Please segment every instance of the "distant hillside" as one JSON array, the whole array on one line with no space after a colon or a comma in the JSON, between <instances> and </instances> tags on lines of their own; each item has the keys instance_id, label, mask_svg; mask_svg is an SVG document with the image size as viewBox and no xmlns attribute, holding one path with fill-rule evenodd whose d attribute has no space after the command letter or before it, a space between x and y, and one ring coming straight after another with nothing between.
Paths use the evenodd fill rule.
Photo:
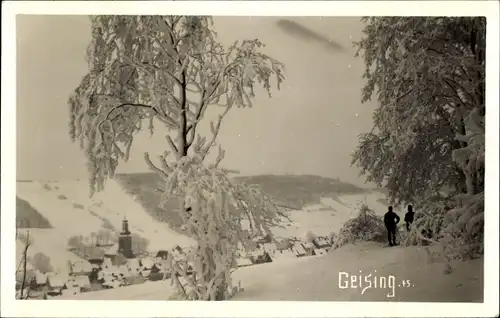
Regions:
<instances>
[{"instance_id":1,"label":"distant hillside","mask_svg":"<svg viewBox=\"0 0 500 318\"><path fill-rule=\"evenodd\" d=\"M342 180L310 175L259 175L255 176L236 177L235 180L249 184L254 184L258 185L276 201L277 203L299 209L307 205L320 203L320 197L335 197L339 195L352 194L358 194L366 192L366 190L351 184L340 181Z\"/></svg>"},{"instance_id":2,"label":"distant hillside","mask_svg":"<svg viewBox=\"0 0 500 318\"><path fill-rule=\"evenodd\" d=\"M31 204L24 200L16 196L16 228L50 228L52 227L48 220L41 215Z\"/></svg>"},{"instance_id":3,"label":"distant hillside","mask_svg":"<svg viewBox=\"0 0 500 318\"><path fill-rule=\"evenodd\" d=\"M248 184L255 184L260 186L279 204L293 208L299 209L306 205L319 203L321 197L333 197L343 194L358 194L366 191L351 184L345 183L340 180L309 175L260 175L258 176L243 176L234 178L238 182L244 182ZM114 177L128 194L132 195L153 217L160 221L168 223L171 227L176 228L182 224L180 219L176 213L166 213L165 210L158 207L161 198L163 185L160 177L153 173L136 173L132 174L119 174ZM167 210L174 211L178 209L178 203L173 199L168 205Z\"/></svg>"}]
</instances>

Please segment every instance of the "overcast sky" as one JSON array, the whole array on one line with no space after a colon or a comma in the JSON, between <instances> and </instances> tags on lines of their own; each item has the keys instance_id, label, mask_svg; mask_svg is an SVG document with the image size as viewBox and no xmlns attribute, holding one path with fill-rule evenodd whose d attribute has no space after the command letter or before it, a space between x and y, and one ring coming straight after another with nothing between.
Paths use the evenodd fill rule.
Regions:
<instances>
[{"instance_id":1,"label":"overcast sky","mask_svg":"<svg viewBox=\"0 0 500 318\"><path fill-rule=\"evenodd\" d=\"M263 93L255 99L253 109L234 109L226 116L218 139L227 153L222 166L240 170L242 174L294 173L336 177L362 186L364 179L358 179L358 169L350 167L351 153L355 150L358 135L371 129L374 104L360 104L360 94L363 84L363 61L354 57L353 40L360 40L362 25L358 17L305 17L297 18L261 17L217 17L214 23L221 42L229 43L237 39L258 38L267 45L264 51L286 64L286 80L281 91L275 91L272 98ZM69 140L67 98L86 72L87 66L84 60L84 51L90 39L89 20L84 16L17 16L17 179L51 179L86 178L85 159L81 150ZM166 149L164 135L149 137L147 133L136 138L131 160L119 167L119 172L132 172L147 171L142 152L148 151L153 155Z\"/></svg>"}]
</instances>

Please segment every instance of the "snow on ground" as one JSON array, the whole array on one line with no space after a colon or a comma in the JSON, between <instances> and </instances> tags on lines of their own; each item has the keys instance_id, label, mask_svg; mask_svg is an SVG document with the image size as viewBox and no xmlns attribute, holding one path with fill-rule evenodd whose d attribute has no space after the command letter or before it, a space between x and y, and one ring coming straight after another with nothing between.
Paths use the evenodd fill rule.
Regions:
<instances>
[{"instance_id":1,"label":"snow on ground","mask_svg":"<svg viewBox=\"0 0 500 318\"><path fill-rule=\"evenodd\" d=\"M172 231L166 223L157 222L132 198L124 191L118 183L113 180L109 180L104 191L96 194L91 200L88 196L88 182L76 180L44 183L40 182L17 182L17 195L28 202L44 216L49 221L53 228L46 231L33 231L33 239L41 244L58 240L57 244L49 244L45 247L47 251L47 255L56 253L48 250L59 250L60 254L65 254L67 240L72 236L79 235L88 236L92 233L102 229L105 220L110 223L119 233L124 217L128 218L130 230L150 240L148 248L152 251L171 248L176 245L189 246L195 243L189 238Z\"/></svg>"},{"instance_id":2,"label":"snow on ground","mask_svg":"<svg viewBox=\"0 0 500 318\"><path fill-rule=\"evenodd\" d=\"M65 240L62 240L59 232L52 229L29 229L31 241L28 251L28 256L32 259L35 254L42 253L49 257L51 266L53 267L56 272L64 273L68 271L68 261L81 261L82 259L73 253L67 250L67 245ZM18 240L16 243L16 267L21 261L25 244ZM21 229L17 231L22 234L26 235L27 230Z\"/></svg>"},{"instance_id":3,"label":"snow on ground","mask_svg":"<svg viewBox=\"0 0 500 318\"><path fill-rule=\"evenodd\" d=\"M285 228L273 228L273 232L276 237L291 237L304 238L309 230L318 236L328 236L333 232L338 232L345 222L357 216L359 212L359 207L361 203L365 203L379 215L383 215L387 210L387 206L379 201L385 197L379 193L374 192L363 194L342 195L335 198L322 198L320 204L311 205L307 206L300 210L294 210L287 212L292 222L285 222Z\"/></svg>"},{"instance_id":4,"label":"snow on ground","mask_svg":"<svg viewBox=\"0 0 500 318\"><path fill-rule=\"evenodd\" d=\"M374 243L363 243L355 245L349 245L322 256L305 257L293 260L239 268L233 275L234 284L238 285L239 280L243 289L232 300L282 300L305 301L404 301L437 302L453 301L458 302L481 302L483 298L483 277L483 259L455 263L451 274L444 275L442 263L429 263L425 251L421 248L412 247L408 248L384 248ZM62 297L53 299L106 300L167 300L173 291L169 280L107 290ZM379 277L391 275L395 277L393 293L391 288L369 288L362 295L361 288L339 288L339 275L342 271L353 275L368 274ZM402 280L411 282L409 287L402 287ZM392 298L386 296L394 294Z\"/></svg>"}]
</instances>

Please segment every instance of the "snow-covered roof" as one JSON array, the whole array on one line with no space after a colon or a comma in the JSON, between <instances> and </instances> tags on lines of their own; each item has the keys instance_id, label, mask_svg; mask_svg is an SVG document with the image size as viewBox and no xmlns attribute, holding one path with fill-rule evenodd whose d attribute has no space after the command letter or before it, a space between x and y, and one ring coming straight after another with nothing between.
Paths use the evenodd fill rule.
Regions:
<instances>
[{"instance_id":1,"label":"snow-covered roof","mask_svg":"<svg viewBox=\"0 0 500 318\"><path fill-rule=\"evenodd\" d=\"M37 284L42 285L47 283L47 274L43 273L38 270L36 270L35 273L35 279Z\"/></svg>"},{"instance_id":2,"label":"snow-covered roof","mask_svg":"<svg viewBox=\"0 0 500 318\"><path fill-rule=\"evenodd\" d=\"M79 260L81 261L76 261L71 263L71 272L75 274L85 273L89 273L92 272L92 264L89 262L85 260Z\"/></svg>"},{"instance_id":3,"label":"snow-covered roof","mask_svg":"<svg viewBox=\"0 0 500 318\"><path fill-rule=\"evenodd\" d=\"M68 284L74 287L89 288L90 288L91 284L90 285L90 280L88 276L75 276L77 277L73 277L66 285L68 286Z\"/></svg>"},{"instance_id":4,"label":"snow-covered roof","mask_svg":"<svg viewBox=\"0 0 500 318\"><path fill-rule=\"evenodd\" d=\"M313 243L319 248L327 247L330 246L330 243L327 238L323 237L315 237L317 238L313 239Z\"/></svg>"},{"instance_id":5,"label":"snow-covered roof","mask_svg":"<svg viewBox=\"0 0 500 318\"><path fill-rule=\"evenodd\" d=\"M69 279L69 277L68 275L60 274L52 274L47 277L47 281L51 288L60 288L64 287L64 286Z\"/></svg>"},{"instance_id":6,"label":"snow-covered roof","mask_svg":"<svg viewBox=\"0 0 500 318\"><path fill-rule=\"evenodd\" d=\"M306 249L313 249L315 248L314 244L309 242L304 242L306 243L302 243L303 247Z\"/></svg>"},{"instance_id":7,"label":"snow-covered roof","mask_svg":"<svg viewBox=\"0 0 500 318\"><path fill-rule=\"evenodd\" d=\"M127 261L127 265L130 270L138 270L140 267L140 263L139 259L133 258L135 259L128 259Z\"/></svg>"},{"instance_id":8,"label":"snow-covered roof","mask_svg":"<svg viewBox=\"0 0 500 318\"><path fill-rule=\"evenodd\" d=\"M149 269L153 268L156 262L155 258L147 257L146 258L142 258L140 261L143 268Z\"/></svg>"},{"instance_id":9,"label":"snow-covered roof","mask_svg":"<svg viewBox=\"0 0 500 318\"><path fill-rule=\"evenodd\" d=\"M112 246L105 250L105 255L116 255L118 251L119 244L117 243L113 245Z\"/></svg>"},{"instance_id":10,"label":"snow-covered roof","mask_svg":"<svg viewBox=\"0 0 500 318\"><path fill-rule=\"evenodd\" d=\"M253 265L252 261L250 259L246 258L237 258L236 261L238 267L247 266Z\"/></svg>"},{"instance_id":11,"label":"snow-covered roof","mask_svg":"<svg viewBox=\"0 0 500 318\"><path fill-rule=\"evenodd\" d=\"M315 255L323 255L327 253L327 251L323 248L316 248L318 249L314 249Z\"/></svg>"},{"instance_id":12,"label":"snow-covered roof","mask_svg":"<svg viewBox=\"0 0 500 318\"><path fill-rule=\"evenodd\" d=\"M305 249L304 248L301 243L297 243L292 247L292 251L298 256L306 255L307 253Z\"/></svg>"},{"instance_id":13,"label":"snow-covered roof","mask_svg":"<svg viewBox=\"0 0 500 318\"><path fill-rule=\"evenodd\" d=\"M263 249L266 251L270 252L271 251L275 251L277 249L277 245L274 243L264 243L263 245Z\"/></svg>"},{"instance_id":14,"label":"snow-covered roof","mask_svg":"<svg viewBox=\"0 0 500 318\"><path fill-rule=\"evenodd\" d=\"M108 268L113 267L112 260L109 258L105 258L102 264L102 268Z\"/></svg>"}]
</instances>

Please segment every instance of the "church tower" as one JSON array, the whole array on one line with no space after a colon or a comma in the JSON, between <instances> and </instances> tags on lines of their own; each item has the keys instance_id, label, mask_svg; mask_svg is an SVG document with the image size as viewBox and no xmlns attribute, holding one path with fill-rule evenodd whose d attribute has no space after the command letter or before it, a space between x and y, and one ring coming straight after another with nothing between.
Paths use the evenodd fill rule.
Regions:
<instances>
[{"instance_id":1,"label":"church tower","mask_svg":"<svg viewBox=\"0 0 500 318\"><path fill-rule=\"evenodd\" d=\"M132 240L131 233L129 230L128 224L128 220L125 218L122 223L122 231L120 234L118 244L118 252L127 258L134 258L134 255L132 249Z\"/></svg>"}]
</instances>

